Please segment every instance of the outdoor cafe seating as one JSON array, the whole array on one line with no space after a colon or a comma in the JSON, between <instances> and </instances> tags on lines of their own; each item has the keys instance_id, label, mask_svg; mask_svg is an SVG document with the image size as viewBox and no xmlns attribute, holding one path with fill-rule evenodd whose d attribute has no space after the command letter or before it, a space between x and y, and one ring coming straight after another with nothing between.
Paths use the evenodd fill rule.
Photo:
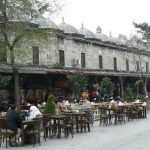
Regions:
<instances>
[{"instance_id":1,"label":"outdoor cafe seating","mask_svg":"<svg viewBox=\"0 0 150 150\"><path fill-rule=\"evenodd\" d=\"M29 143L33 145L34 148L35 144L37 144L41 145L41 132L43 132L43 138L45 142L46 142L49 137L51 139L56 138L63 138L63 137L67 139L71 134L72 139L73 138L75 133L79 134L80 133L90 132L91 130L91 125L93 125L93 107L85 106L81 104L76 105L73 109L65 110L67 109L58 111L57 115L52 115L43 113L42 118L36 118L31 120L25 115L29 115L23 109L19 115L23 115L21 125L21 144L22 146L26 144L26 140L28 136L31 142ZM122 124L122 125L126 123L126 121L132 121L137 119L146 118L147 108L146 106L139 103L138 104L134 103L126 103L123 105L111 104L110 106L110 102L106 102L104 103L100 103L95 106L99 108L99 124L100 126L104 125L106 126L114 124L116 125L118 124ZM8 146L9 138L14 135L14 133L4 128L4 123L7 118L2 115L0 119L0 147L3 141L4 141L6 145L6 149ZM28 126L32 127L31 130L27 130Z\"/></svg>"},{"instance_id":2,"label":"outdoor cafe seating","mask_svg":"<svg viewBox=\"0 0 150 150\"><path fill-rule=\"evenodd\" d=\"M113 104L107 102L106 103L102 103L99 107L100 113L100 125L104 125L108 126L106 125L117 124L122 124L126 122L127 121L133 121L135 119L146 118L147 109L146 106L141 105L143 104L137 103L139 104L133 103L127 103L123 105L120 106L116 104L111 105Z\"/></svg>"}]
</instances>

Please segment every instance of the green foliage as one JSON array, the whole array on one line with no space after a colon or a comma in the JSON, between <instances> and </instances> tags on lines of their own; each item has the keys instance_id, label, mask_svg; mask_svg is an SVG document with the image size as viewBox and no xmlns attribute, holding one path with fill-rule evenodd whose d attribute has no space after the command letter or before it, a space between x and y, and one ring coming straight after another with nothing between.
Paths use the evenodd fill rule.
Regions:
<instances>
[{"instance_id":1,"label":"green foliage","mask_svg":"<svg viewBox=\"0 0 150 150\"><path fill-rule=\"evenodd\" d=\"M134 22L133 24L134 26L137 30L137 32L141 34L142 38L141 40L144 42L148 42L148 41L150 38L150 25L149 24L145 22L141 23L138 24Z\"/></svg>"},{"instance_id":2,"label":"green foliage","mask_svg":"<svg viewBox=\"0 0 150 150\"><path fill-rule=\"evenodd\" d=\"M131 87L129 86L128 86L125 93L125 100L128 102L132 102L134 98L134 95Z\"/></svg>"},{"instance_id":3,"label":"green foliage","mask_svg":"<svg viewBox=\"0 0 150 150\"><path fill-rule=\"evenodd\" d=\"M88 85L87 81L88 79L86 75L82 73L84 72L82 71L76 70L78 71L73 72L73 73L68 75L67 77L69 81L70 85L70 87L78 99L78 96L81 96L81 91L87 91L87 85Z\"/></svg>"},{"instance_id":4,"label":"green foliage","mask_svg":"<svg viewBox=\"0 0 150 150\"><path fill-rule=\"evenodd\" d=\"M10 80L11 80L11 76L5 75L1 75L0 73L0 88L4 88L8 85Z\"/></svg>"},{"instance_id":5,"label":"green foliage","mask_svg":"<svg viewBox=\"0 0 150 150\"><path fill-rule=\"evenodd\" d=\"M44 112L45 114L49 114L53 115L56 114L56 106L55 101L54 103L55 97L53 95L49 95L51 96L48 96L48 99L46 104L44 108Z\"/></svg>"},{"instance_id":6,"label":"green foliage","mask_svg":"<svg viewBox=\"0 0 150 150\"><path fill-rule=\"evenodd\" d=\"M110 78L106 77L104 78L103 78L100 85L100 89L103 94L105 94L110 95L110 94L113 90L114 89L114 85Z\"/></svg>"},{"instance_id":7,"label":"green foliage","mask_svg":"<svg viewBox=\"0 0 150 150\"><path fill-rule=\"evenodd\" d=\"M46 12L48 12L48 15L50 15L54 13L60 9L61 8L60 3L60 1L58 0L42 0L44 1L38 0L1 0L1 4L2 6L4 5L7 9L7 10L11 16L12 15L19 16L27 14L27 13L33 17L38 16L45 13Z\"/></svg>"}]
</instances>

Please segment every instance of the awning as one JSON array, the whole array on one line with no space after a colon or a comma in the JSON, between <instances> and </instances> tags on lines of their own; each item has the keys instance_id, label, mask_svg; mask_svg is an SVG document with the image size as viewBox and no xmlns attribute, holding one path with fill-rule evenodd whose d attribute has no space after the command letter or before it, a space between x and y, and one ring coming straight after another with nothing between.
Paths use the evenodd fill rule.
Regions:
<instances>
[{"instance_id":1,"label":"awning","mask_svg":"<svg viewBox=\"0 0 150 150\"><path fill-rule=\"evenodd\" d=\"M65 75L69 74L69 71L67 70L48 70L47 73L50 74L61 74Z\"/></svg>"},{"instance_id":2,"label":"awning","mask_svg":"<svg viewBox=\"0 0 150 150\"><path fill-rule=\"evenodd\" d=\"M83 75L84 74L88 76L112 76L112 74L101 71L89 71L85 70L87 71L83 71ZM61 74L66 75L71 74L76 71L78 70L62 70L56 69L58 70L48 70L47 73L50 74Z\"/></svg>"}]
</instances>

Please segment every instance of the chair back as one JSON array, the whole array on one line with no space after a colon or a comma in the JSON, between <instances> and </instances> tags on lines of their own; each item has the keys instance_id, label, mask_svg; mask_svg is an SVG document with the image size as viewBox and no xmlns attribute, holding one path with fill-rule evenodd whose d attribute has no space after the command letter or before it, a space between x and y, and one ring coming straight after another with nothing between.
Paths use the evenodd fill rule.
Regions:
<instances>
[{"instance_id":1,"label":"chair back","mask_svg":"<svg viewBox=\"0 0 150 150\"><path fill-rule=\"evenodd\" d=\"M5 118L0 118L0 133L3 129L4 132L4 129L7 133L7 119Z\"/></svg>"},{"instance_id":2,"label":"chair back","mask_svg":"<svg viewBox=\"0 0 150 150\"><path fill-rule=\"evenodd\" d=\"M8 140L10 140L15 134L15 132L11 130L7 129L7 118L0 118L0 147L1 145L1 141L3 137L3 142L5 139L6 147L7 149L8 144ZM15 143L16 141L16 136L15 138Z\"/></svg>"}]
</instances>

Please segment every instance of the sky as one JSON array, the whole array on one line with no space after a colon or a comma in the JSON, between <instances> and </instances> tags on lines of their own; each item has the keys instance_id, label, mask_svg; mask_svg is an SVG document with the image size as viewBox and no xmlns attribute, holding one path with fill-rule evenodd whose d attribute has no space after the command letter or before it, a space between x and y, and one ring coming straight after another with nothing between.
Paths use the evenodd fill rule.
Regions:
<instances>
[{"instance_id":1,"label":"sky","mask_svg":"<svg viewBox=\"0 0 150 150\"><path fill-rule=\"evenodd\" d=\"M95 33L96 33L96 29L99 25L100 26L103 34L109 35L111 31L112 36L116 37L120 34L124 34L125 35L129 38L131 35L135 34L135 29L133 25L133 22L139 23L146 22L150 23L150 0L63 0L64 5L62 9L62 12L53 18L52 19L56 24L60 24L61 23L62 17L64 17L65 23L73 25L75 28L80 29L83 22L84 28L85 28L90 30Z\"/></svg>"}]
</instances>

